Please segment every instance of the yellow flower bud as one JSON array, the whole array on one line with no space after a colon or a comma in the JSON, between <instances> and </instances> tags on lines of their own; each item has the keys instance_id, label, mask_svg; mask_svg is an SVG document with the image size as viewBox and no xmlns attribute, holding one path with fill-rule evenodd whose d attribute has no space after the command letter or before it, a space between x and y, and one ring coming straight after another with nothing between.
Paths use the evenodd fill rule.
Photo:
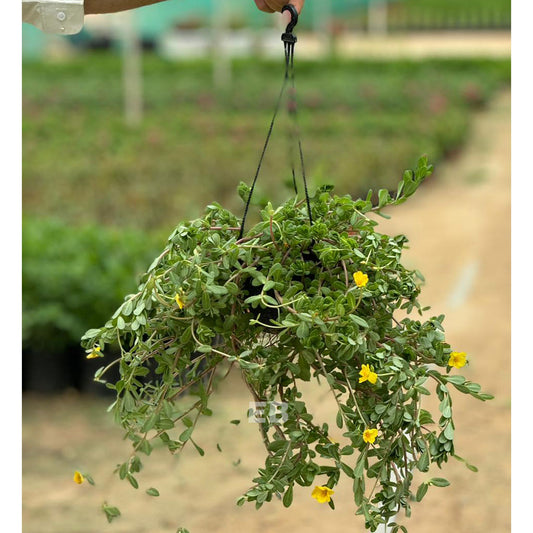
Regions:
<instances>
[{"instance_id":1,"label":"yellow flower bud","mask_svg":"<svg viewBox=\"0 0 533 533\"><path fill-rule=\"evenodd\" d=\"M177 293L174 298L176 303L178 306L180 310L184 308L185 304L181 297L179 293Z\"/></svg>"},{"instance_id":2,"label":"yellow flower bud","mask_svg":"<svg viewBox=\"0 0 533 533\"><path fill-rule=\"evenodd\" d=\"M378 375L375 372L371 371L369 365L363 364L360 373L359 383L363 383L364 381L368 381L372 384L376 384Z\"/></svg>"},{"instance_id":3,"label":"yellow flower bud","mask_svg":"<svg viewBox=\"0 0 533 533\"><path fill-rule=\"evenodd\" d=\"M359 288L365 287L368 282L368 276L362 272L358 271L353 274L354 281Z\"/></svg>"},{"instance_id":4,"label":"yellow flower bud","mask_svg":"<svg viewBox=\"0 0 533 533\"><path fill-rule=\"evenodd\" d=\"M467 357L465 352L451 352L449 357L448 366L459 368L464 367L467 362Z\"/></svg>"},{"instance_id":5,"label":"yellow flower bud","mask_svg":"<svg viewBox=\"0 0 533 533\"><path fill-rule=\"evenodd\" d=\"M373 444L378 434L378 430L376 429L366 429L363 434L363 439L365 443L368 443Z\"/></svg>"},{"instance_id":6,"label":"yellow flower bud","mask_svg":"<svg viewBox=\"0 0 533 533\"><path fill-rule=\"evenodd\" d=\"M311 496L315 499L320 503L327 503L331 500L331 496L335 492L327 486L316 486L313 490Z\"/></svg>"},{"instance_id":7,"label":"yellow flower bud","mask_svg":"<svg viewBox=\"0 0 533 533\"><path fill-rule=\"evenodd\" d=\"M100 346L97 346L93 348L92 352L88 353L86 357L87 359L91 359L101 357L103 357Z\"/></svg>"}]
</instances>

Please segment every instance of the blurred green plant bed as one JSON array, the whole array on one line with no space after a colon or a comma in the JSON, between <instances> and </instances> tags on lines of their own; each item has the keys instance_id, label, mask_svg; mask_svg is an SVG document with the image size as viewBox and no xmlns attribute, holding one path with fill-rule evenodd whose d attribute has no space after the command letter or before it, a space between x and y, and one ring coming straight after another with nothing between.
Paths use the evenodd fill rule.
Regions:
<instances>
[{"instance_id":1,"label":"blurred green plant bed","mask_svg":"<svg viewBox=\"0 0 533 533\"><path fill-rule=\"evenodd\" d=\"M27 216L55 216L72 223L90 222L147 229L172 227L179 219L198 217L206 204L216 200L232 211L241 208L235 190L239 181L251 182L282 80L283 62L252 60L233 61L230 87L215 89L210 61L175 63L150 54L143 57L144 118L135 129L124 124L121 59L112 54L90 54L60 63L23 63L23 209ZM333 183L337 194L364 195L369 188L393 187L405 168L410 168L423 153L436 164L438 180L438 162L458 152L467 138L471 114L484 107L498 89L510 86L510 60L444 60L415 61L341 61L319 62L297 61L296 68L300 127L307 169L313 187ZM259 182L263 200L282 201L292 192L285 186L290 180L288 146L290 123L286 112L280 113Z\"/></svg>"},{"instance_id":2,"label":"blurred green plant bed","mask_svg":"<svg viewBox=\"0 0 533 533\"><path fill-rule=\"evenodd\" d=\"M392 2L390 9L390 15L393 20L399 19L404 22L415 22L422 25L429 24L454 22L459 24L474 21L478 22L487 21L499 21L510 25L511 19L511 0L470 0L466 2L462 0L405 0L398 2Z\"/></svg>"},{"instance_id":3,"label":"blurred green plant bed","mask_svg":"<svg viewBox=\"0 0 533 533\"><path fill-rule=\"evenodd\" d=\"M388 4L387 17L388 32L404 31L467 30L502 30L509 31L511 27L511 0L442 0L393 0ZM348 14L342 19L338 21L338 25L350 27L353 29L366 31L368 27L368 10L362 9Z\"/></svg>"},{"instance_id":4,"label":"blurred green plant bed","mask_svg":"<svg viewBox=\"0 0 533 533\"><path fill-rule=\"evenodd\" d=\"M73 226L58 219L24 217L22 224L22 333L23 349L35 353L60 353L79 347L79 339L90 323L96 325L113 310L126 292L136 290L135 280L146 268L165 240L164 236L137 230L107 228L97 224Z\"/></svg>"}]
</instances>

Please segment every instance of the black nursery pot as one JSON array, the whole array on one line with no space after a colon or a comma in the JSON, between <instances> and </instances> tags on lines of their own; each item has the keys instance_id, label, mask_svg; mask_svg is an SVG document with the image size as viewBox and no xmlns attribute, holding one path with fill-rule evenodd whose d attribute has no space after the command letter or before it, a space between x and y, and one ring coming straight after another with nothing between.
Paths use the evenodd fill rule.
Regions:
<instances>
[{"instance_id":1,"label":"black nursery pot","mask_svg":"<svg viewBox=\"0 0 533 533\"><path fill-rule=\"evenodd\" d=\"M310 284L314 279L312 275L313 270L321 264L318 255L313 251L314 241L310 246L301 252L301 258L310 267L302 270L310 270L307 275L304 271L300 276L299 281L303 284L304 288ZM278 319L278 311L269 307L262 307L249 311L254 314L257 319L264 324L267 324ZM253 277L246 277L241 287L244 295L244 299L261 294L262 290L262 285L253 285ZM276 300L276 295L274 289L270 289L265 293L272 298ZM275 333L278 331L274 328L268 328L269 333Z\"/></svg>"}]
</instances>

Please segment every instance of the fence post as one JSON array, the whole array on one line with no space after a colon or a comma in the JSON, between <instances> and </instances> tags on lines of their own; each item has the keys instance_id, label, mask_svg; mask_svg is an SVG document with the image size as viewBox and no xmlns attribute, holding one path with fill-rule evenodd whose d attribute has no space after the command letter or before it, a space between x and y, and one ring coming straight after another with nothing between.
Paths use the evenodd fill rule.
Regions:
<instances>
[{"instance_id":1,"label":"fence post","mask_svg":"<svg viewBox=\"0 0 533 533\"><path fill-rule=\"evenodd\" d=\"M139 125L142 119L143 112L141 46L137 30L135 26L134 13L130 11L126 11L120 14L121 18L121 22L120 26L122 39L123 88L125 121L130 126L135 126Z\"/></svg>"},{"instance_id":2,"label":"fence post","mask_svg":"<svg viewBox=\"0 0 533 533\"><path fill-rule=\"evenodd\" d=\"M368 31L370 35L377 36L382 36L387 34L388 30L388 6L386 0L370 0L368 4Z\"/></svg>"},{"instance_id":3,"label":"fence post","mask_svg":"<svg viewBox=\"0 0 533 533\"><path fill-rule=\"evenodd\" d=\"M335 55L336 50L335 43L335 39L332 33L333 32L332 23L332 0L322 0L313 4L313 24L316 34L320 36L323 43L324 50L327 50L327 56L329 57Z\"/></svg>"},{"instance_id":4,"label":"fence post","mask_svg":"<svg viewBox=\"0 0 533 533\"><path fill-rule=\"evenodd\" d=\"M231 59L224 41L225 36L228 29L228 22L229 13L227 0L217 0L214 5L211 23L212 34L211 45L211 53L213 64L213 81L216 89L220 89L228 87L231 81Z\"/></svg>"}]
</instances>

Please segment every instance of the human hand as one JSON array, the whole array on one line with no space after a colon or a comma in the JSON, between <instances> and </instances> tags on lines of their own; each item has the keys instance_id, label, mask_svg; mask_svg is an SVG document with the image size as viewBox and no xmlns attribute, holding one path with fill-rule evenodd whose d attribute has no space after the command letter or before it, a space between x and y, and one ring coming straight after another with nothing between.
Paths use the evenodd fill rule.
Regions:
<instances>
[{"instance_id":1,"label":"human hand","mask_svg":"<svg viewBox=\"0 0 533 533\"><path fill-rule=\"evenodd\" d=\"M284 5L289 3L293 4L299 14L302 11L305 0L254 0L258 8L262 11L270 13L276 12L280 12Z\"/></svg>"}]
</instances>

